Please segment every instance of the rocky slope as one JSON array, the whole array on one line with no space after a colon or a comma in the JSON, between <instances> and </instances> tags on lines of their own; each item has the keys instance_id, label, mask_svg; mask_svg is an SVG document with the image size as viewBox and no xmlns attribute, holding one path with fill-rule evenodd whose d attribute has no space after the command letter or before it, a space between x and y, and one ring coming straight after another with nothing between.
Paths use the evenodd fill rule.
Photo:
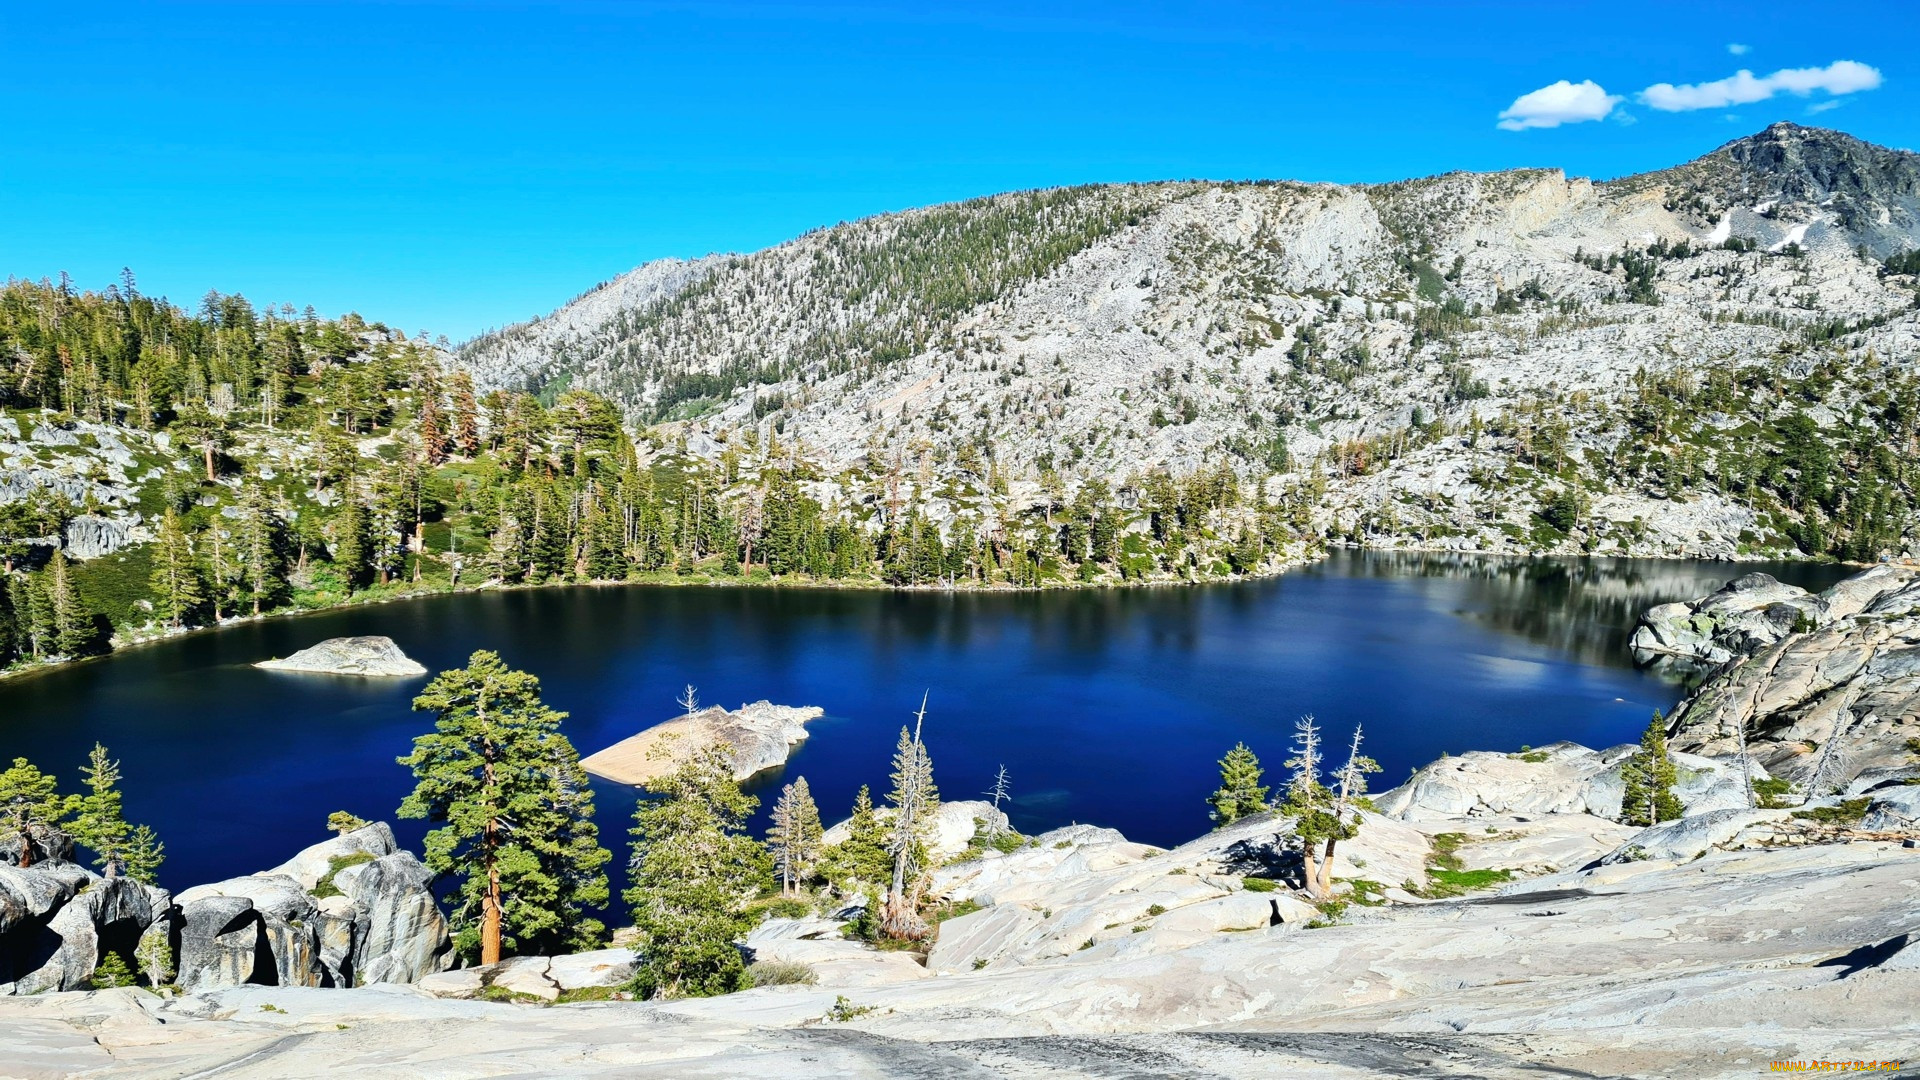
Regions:
<instances>
[{"instance_id":1,"label":"rocky slope","mask_svg":"<svg viewBox=\"0 0 1920 1080\"><path fill-rule=\"evenodd\" d=\"M1920 570L1882 566L1846 580L1816 597L1803 595L1783 601L1804 612L1802 624L1727 664L1674 712L1671 740L1675 749L1724 758L1748 757L1810 798L1880 794L1920 776ZM1736 625L1730 633L1751 636Z\"/></svg>"},{"instance_id":2,"label":"rocky slope","mask_svg":"<svg viewBox=\"0 0 1920 1080\"><path fill-rule=\"evenodd\" d=\"M715 455L773 431L827 467L907 475L916 490L985 479L987 460L1013 478L1058 474L1062 484L1223 462L1298 499L1315 532L1369 542L1475 549L1731 555L1826 550L1843 508L1810 502L1787 478L1806 471L1794 417L1804 414L1834 457L1866 453L1859 440L1912 454L1914 424L1882 416L1888 393L1912 395L1920 333L1911 278L1885 272L1880 259L1920 246L1914 206L1920 159L1832 132L1780 124L1679 168L1598 184L1545 170L1443 176L1378 186L1176 183L1007 195L836 226L752 255L644 267L545 318L472 341L460 361L493 386L583 386L613 394L637 421L674 420L693 448ZM1902 500L1883 521L1842 526L1868 548L1900 550L1916 542L1906 470L1893 466Z\"/></svg>"}]
</instances>

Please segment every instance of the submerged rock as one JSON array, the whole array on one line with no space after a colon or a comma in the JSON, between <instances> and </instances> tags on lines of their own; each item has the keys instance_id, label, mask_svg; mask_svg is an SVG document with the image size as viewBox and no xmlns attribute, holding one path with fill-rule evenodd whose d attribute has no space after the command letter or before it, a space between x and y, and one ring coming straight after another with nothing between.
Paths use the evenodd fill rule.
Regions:
<instances>
[{"instance_id":1,"label":"submerged rock","mask_svg":"<svg viewBox=\"0 0 1920 1080\"><path fill-rule=\"evenodd\" d=\"M404 654L391 639L383 636L358 636L329 639L285 658L258 662L254 666L261 669L375 677L407 677L427 674L427 669Z\"/></svg>"},{"instance_id":2,"label":"submerged rock","mask_svg":"<svg viewBox=\"0 0 1920 1080\"><path fill-rule=\"evenodd\" d=\"M792 748L808 738L804 724L823 715L822 708L777 706L763 700L733 711L714 706L660 723L585 758L581 764L591 774L617 782L637 786L669 773L698 748L723 742L730 747L734 776L740 780L784 764Z\"/></svg>"}]
</instances>

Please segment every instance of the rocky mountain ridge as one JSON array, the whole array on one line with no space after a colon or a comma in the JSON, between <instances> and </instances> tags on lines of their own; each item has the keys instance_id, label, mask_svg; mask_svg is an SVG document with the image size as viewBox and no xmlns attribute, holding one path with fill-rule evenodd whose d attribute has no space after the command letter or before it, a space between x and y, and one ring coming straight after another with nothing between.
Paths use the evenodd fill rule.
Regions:
<instances>
[{"instance_id":1,"label":"rocky mountain ridge","mask_svg":"<svg viewBox=\"0 0 1920 1080\"><path fill-rule=\"evenodd\" d=\"M1014 194L834 226L759 253L640 268L618 287L649 298L609 314L608 286L546 318L470 341L458 358L484 385L598 389L701 453L746 452L774 437L827 469L918 474L922 487L983 481L990 465L1014 478L1057 476L1070 493L1081 481L1227 464L1272 496L1298 494L1314 532L1387 546L1716 555L1812 552L1825 540L1803 532L1846 509L1807 503L1757 471L1801 472L1774 426L1804 414L1834 458L1914 450L1910 403L1920 340L1913 279L1884 262L1920 247L1915 198L1920 159L1829 131L1778 124L1681 167L1597 184L1549 170L1447 175L1383 185L1169 183ZM1916 542L1907 476L1899 469L1901 500L1866 545L1899 551Z\"/></svg>"}]
</instances>

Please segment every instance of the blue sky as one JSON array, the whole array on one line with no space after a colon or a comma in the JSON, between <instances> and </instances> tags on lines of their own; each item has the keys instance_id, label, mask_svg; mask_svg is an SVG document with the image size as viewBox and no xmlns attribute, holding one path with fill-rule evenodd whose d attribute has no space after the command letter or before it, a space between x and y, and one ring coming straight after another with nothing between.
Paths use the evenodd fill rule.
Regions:
<instances>
[{"instance_id":1,"label":"blue sky","mask_svg":"<svg viewBox=\"0 0 1920 1080\"><path fill-rule=\"evenodd\" d=\"M37 278L68 270L81 286L102 287L130 265L146 291L190 302L210 287L460 337L539 313L648 258L761 248L811 228L874 213L1010 189L1086 182L1198 177L1379 181L1444 171L1550 165L1601 178L1677 163L1779 119L1832 126L1887 145L1920 148L1919 6L1901 3L1757 4L1090 3L254 3L9 4L0 9L0 69L10 113L0 145L0 273Z\"/></svg>"}]
</instances>

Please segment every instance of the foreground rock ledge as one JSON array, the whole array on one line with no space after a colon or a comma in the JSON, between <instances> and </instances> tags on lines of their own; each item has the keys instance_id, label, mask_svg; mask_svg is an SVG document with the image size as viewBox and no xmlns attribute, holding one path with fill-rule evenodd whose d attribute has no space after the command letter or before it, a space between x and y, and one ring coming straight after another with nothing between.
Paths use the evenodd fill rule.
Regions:
<instances>
[{"instance_id":1,"label":"foreground rock ledge","mask_svg":"<svg viewBox=\"0 0 1920 1080\"><path fill-rule=\"evenodd\" d=\"M427 674L427 669L404 654L392 639L382 636L357 636L328 639L286 658L258 662L254 666L261 669L370 677L407 677Z\"/></svg>"},{"instance_id":2,"label":"foreground rock ledge","mask_svg":"<svg viewBox=\"0 0 1920 1080\"><path fill-rule=\"evenodd\" d=\"M778 706L764 700L730 711L716 705L660 723L585 758L581 764L591 774L620 783L638 786L671 772L686 756L701 747L719 742L730 745L734 777L740 780L784 764L792 748L808 737L804 724L823 715L821 708Z\"/></svg>"}]
</instances>

